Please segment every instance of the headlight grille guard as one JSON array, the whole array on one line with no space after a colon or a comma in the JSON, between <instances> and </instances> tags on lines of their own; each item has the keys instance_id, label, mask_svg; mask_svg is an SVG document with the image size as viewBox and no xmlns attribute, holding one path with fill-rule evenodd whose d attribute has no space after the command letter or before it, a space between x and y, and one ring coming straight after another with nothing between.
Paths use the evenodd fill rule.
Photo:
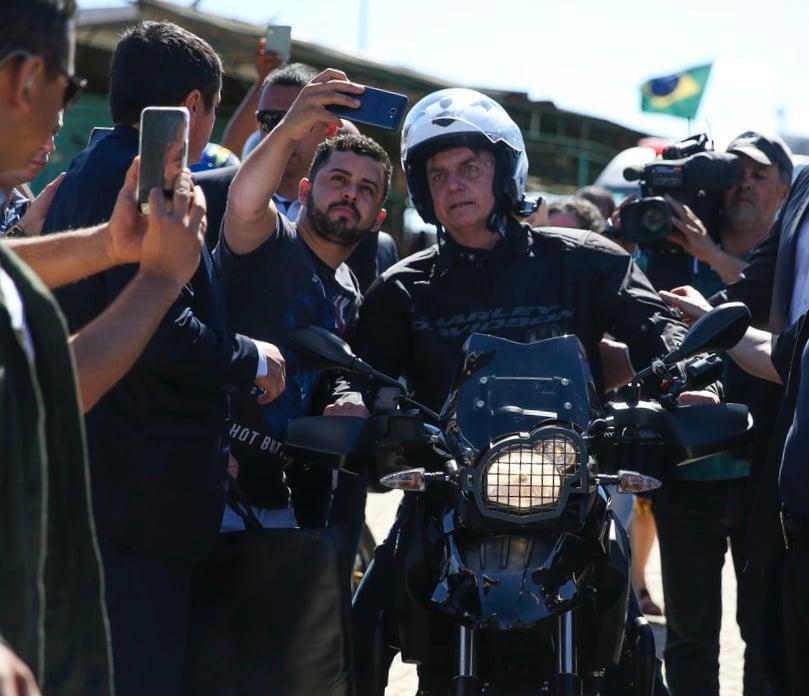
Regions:
<instances>
[{"instance_id":1,"label":"headlight grille guard","mask_svg":"<svg viewBox=\"0 0 809 696\"><path fill-rule=\"evenodd\" d=\"M585 441L579 433L569 428L556 425L543 425L527 433L514 433L494 441L478 455L472 467L461 471L461 484L473 497L481 515L485 517L523 524L560 517L572 490L586 487L588 472L588 451Z\"/></svg>"}]
</instances>

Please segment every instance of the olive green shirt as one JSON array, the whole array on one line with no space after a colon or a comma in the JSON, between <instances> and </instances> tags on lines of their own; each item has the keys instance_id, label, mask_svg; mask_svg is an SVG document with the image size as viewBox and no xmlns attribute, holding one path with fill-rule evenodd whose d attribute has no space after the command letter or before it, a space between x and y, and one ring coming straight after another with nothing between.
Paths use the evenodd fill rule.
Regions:
<instances>
[{"instance_id":1,"label":"olive green shirt","mask_svg":"<svg viewBox=\"0 0 809 696\"><path fill-rule=\"evenodd\" d=\"M108 623L103 602L101 565L92 514L83 419L80 408L75 373L65 323L52 295L36 275L0 241L0 267L10 277L20 297L33 347L33 356L26 351L23 333L13 326L6 302L12 300L0 291L0 636L32 668L43 692L51 696L107 695L113 693Z\"/></svg>"}]
</instances>

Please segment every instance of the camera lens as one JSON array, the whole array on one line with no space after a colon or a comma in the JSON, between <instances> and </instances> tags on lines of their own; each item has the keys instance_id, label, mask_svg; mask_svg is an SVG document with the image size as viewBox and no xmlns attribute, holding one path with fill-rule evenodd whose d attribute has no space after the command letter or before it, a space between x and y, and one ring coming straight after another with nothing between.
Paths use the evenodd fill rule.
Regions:
<instances>
[{"instance_id":1,"label":"camera lens","mask_svg":"<svg viewBox=\"0 0 809 696\"><path fill-rule=\"evenodd\" d=\"M660 231L666 225L666 217L662 210L658 207L650 207L645 210L641 219L643 227L653 233Z\"/></svg>"}]
</instances>

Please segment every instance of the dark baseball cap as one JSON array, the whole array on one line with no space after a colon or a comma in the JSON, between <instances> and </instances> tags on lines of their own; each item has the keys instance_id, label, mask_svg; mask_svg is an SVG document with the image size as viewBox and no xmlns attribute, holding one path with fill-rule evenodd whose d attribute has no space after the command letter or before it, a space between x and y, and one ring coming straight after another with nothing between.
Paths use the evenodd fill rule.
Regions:
<instances>
[{"instance_id":1,"label":"dark baseball cap","mask_svg":"<svg viewBox=\"0 0 809 696\"><path fill-rule=\"evenodd\" d=\"M744 155L761 164L768 165L775 165L791 179L793 169L792 154L790 149L784 141L777 135L766 135L752 131L746 131L735 138L727 147L727 152Z\"/></svg>"}]
</instances>

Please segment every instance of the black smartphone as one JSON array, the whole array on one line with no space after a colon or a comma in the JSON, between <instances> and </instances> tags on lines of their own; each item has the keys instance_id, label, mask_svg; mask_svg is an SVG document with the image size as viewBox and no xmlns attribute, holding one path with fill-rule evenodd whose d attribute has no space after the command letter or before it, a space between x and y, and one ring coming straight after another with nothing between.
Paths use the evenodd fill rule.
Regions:
<instances>
[{"instance_id":1,"label":"black smartphone","mask_svg":"<svg viewBox=\"0 0 809 696\"><path fill-rule=\"evenodd\" d=\"M142 214L148 214L149 206L149 193L152 188L160 188L168 200L173 196L174 184L177 176L187 165L189 128L189 113L186 107L146 107L141 114L139 140L140 163L138 185L138 203Z\"/></svg>"},{"instance_id":2,"label":"black smartphone","mask_svg":"<svg viewBox=\"0 0 809 696\"><path fill-rule=\"evenodd\" d=\"M407 95L367 86L361 95L350 95L360 100L361 104L358 108L354 108L337 105L326 105L327 109L345 119L390 130L397 130L404 115L408 99Z\"/></svg>"}]
</instances>

